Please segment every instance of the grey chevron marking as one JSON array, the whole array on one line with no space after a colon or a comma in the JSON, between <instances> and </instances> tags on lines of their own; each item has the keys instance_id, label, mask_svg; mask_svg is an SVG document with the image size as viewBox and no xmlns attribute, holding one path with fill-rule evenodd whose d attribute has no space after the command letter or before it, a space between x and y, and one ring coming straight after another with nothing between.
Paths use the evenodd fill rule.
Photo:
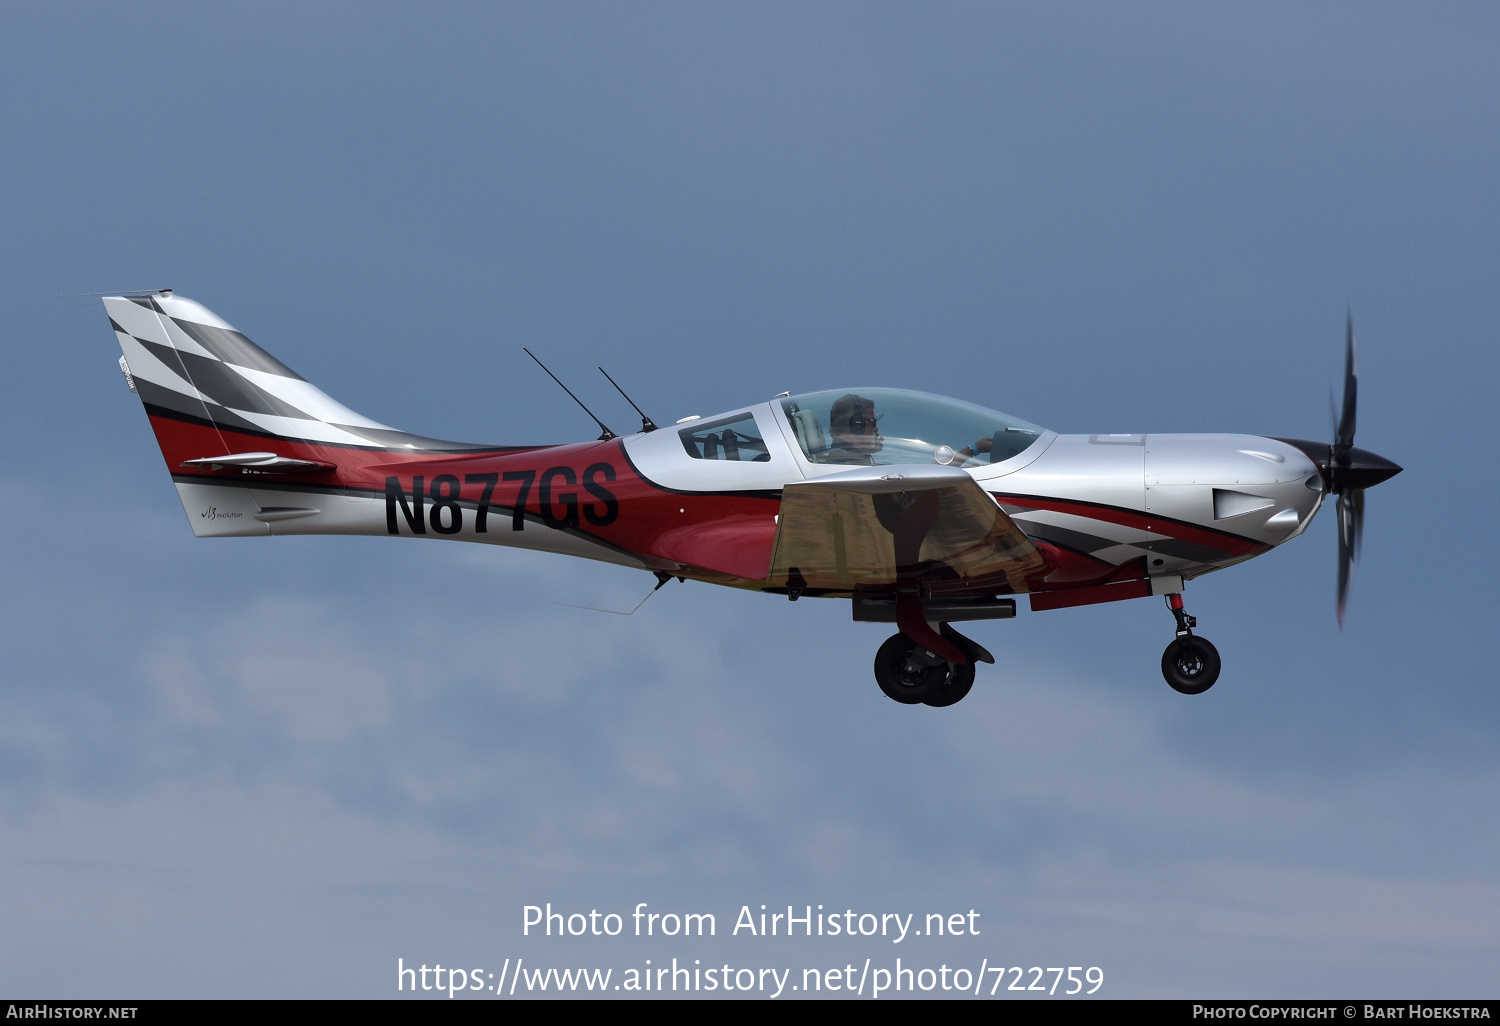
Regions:
<instances>
[{"instance_id":1,"label":"grey chevron marking","mask_svg":"<svg viewBox=\"0 0 1500 1026\"><path fill-rule=\"evenodd\" d=\"M182 415L201 421L207 416L218 428L264 435L264 429L248 421L231 411L216 405L203 403L193 398L138 377L136 381L139 396L145 406L158 408L165 412Z\"/></svg>"},{"instance_id":2,"label":"grey chevron marking","mask_svg":"<svg viewBox=\"0 0 1500 1026\"><path fill-rule=\"evenodd\" d=\"M260 388L238 373L232 365L155 344L148 341L136 340L170 367L173 358L180 360L190 382L202 393L224 407L249 412L305 420L317 419Z\"/></svg>"},{"instance_id":3,"label":"grey chevron marking","mask_svg":"<svg viewBox=\"0 0 1500 1026\"><path fill-rule=\"evenodd\" d=\"M306 380L263 350L239 332L172 318L174 324L205 349L225 362L285 377Z\"/></svg>"},{"instance_id":4,"label":"grey chevron marking","mask_svg":"<svg viewBox=\"0 0 1500 1026\"><path fill-rule=\"evenodd\" d=\"M1027 536L1055 543L1073 550L1089 554L1120 544L1115 541L1052 525L1026 521L1017 521L1018 525Z\"/></svg>"}]
</instances>

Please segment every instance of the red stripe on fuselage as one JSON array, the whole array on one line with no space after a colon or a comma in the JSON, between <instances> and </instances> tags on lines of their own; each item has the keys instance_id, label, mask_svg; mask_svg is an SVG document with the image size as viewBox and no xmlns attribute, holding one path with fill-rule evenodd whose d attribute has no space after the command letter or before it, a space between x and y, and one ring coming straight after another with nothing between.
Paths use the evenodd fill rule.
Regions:
<instances>
[{"instance_id":1,"label":"red stripe on fuselage","mask_svg":"<svg viewBox=\"0 0 1500 1026\"><path fill-rule=\"evenodd\" d=\"M1065 500L991 492L997 502L1007 505L1065 513L1149 532L1216 549L1230 555L1254 554L1268 550L1269 546L1234 535L1122 508Z\"/></svg>"},{"instance_id":2,"label":"red stripe on fuselage","mask_svg":"<svg viewBox=\"0 0 1500 1026\"><path fill-rule=\"evenodd\" d=\"M422 477L424 516L430 517L436 500L464 503L468 539L478 521L475 508L490 486L485 532L514 531L513 512L525 491L523 531L561 529L576 532L638 556L654 567L691 577L696 569L749 580L766 580L780 499L772 496L671 493L642 477L632 466L619 439L563 445L448 454L394 449L365 449L233 432L200 422L152 414L150 419L169 469L175 477L240 485L339 488L386 496L388 478L394 478L409 505L395 514L398 534L413 535L415 478ZM187 460L229 453L258 451L333 465L334 469L301 473L269 472L231 466L218 470L181 466ZM429 519L423 519L425 537L441 536ZM443 513L436 524L452 525L452 513Z\"/></svg>"},{"instance_id":3,"label":"red stripe on fuselage","mask_svg":"<svg viewBox=\"0 0 1500 1026\"><path fill-rule=\"evenodd\" d=\"M766 580L780 504L778 498L727 494L688 494L668 492L641 476L626 457L621 440L616 439L568 445L498 456L467 457L457 460L433 459L367 468L378 475L358 485L384 491L386 474L398 477L404 490L413 490L413 474L422 474L429 489L435 476L447 473L461 479L463 500L479 502L482 485L469 483L470 478L488 473L500 475L489 502L513 511L518 504L533 517L541 517L548 526L574 530L641 557L658 568L687 575L698 568L749 580ZM513 530L512 522L490 525L490 530ZM522 530L546 529L528 521Z\"/></svg>"},{"instance_id":4,"label":"red stripe on fuselage","mask_svg":"<svg viewBox=\"0 0 1500 1026\"><path fill-rule=\"evenodd\" d=\"M1033 611L1041 611L1144 597L1149 596L1151 589L1149 582L1143 579L1124 583L1112 583L1089 587L1081 587L1044 592L1033 592L1030 597L1030 604Z\"/></svg>"}]
</instances>

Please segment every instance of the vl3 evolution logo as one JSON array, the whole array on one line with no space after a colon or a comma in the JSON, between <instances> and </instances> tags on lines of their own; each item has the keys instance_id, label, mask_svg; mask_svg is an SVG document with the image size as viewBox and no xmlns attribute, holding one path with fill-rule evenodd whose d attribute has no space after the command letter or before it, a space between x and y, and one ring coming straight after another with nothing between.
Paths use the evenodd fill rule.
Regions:
<instances>
[{"instance_id":1,"label":"vl3 evolution logo","mask_svg":"<svg viewBox=\"0 0 1500 1026\"><path fill-rule=\"evenodd\" d=\"M212 520L223 518L239 518L244 515L239 512L219 512L215 506L211 506L200 514L201 518Z\"/></svg>"}]
</instances>

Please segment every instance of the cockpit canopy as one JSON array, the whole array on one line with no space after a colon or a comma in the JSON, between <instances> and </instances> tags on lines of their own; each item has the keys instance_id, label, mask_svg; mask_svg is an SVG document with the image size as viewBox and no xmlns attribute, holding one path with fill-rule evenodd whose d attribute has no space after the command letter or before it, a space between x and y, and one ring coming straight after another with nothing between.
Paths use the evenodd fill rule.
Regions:
<instances>
[{"instance_id":1,"label":"cockpit canopy","mask_svg":"<svg viewBox=\"0 0 1500 1026\"><path fill-rule=\"evenodd\" d=\"M1000 463L1028 449L1045 431L1040 427L970 403L926 393L886 388L868 388L852 390L834 390L798 395L782 400L782 407L809 462L845 465L882 465L935 462L956 467Z\"/></svg>"}]
</instances>

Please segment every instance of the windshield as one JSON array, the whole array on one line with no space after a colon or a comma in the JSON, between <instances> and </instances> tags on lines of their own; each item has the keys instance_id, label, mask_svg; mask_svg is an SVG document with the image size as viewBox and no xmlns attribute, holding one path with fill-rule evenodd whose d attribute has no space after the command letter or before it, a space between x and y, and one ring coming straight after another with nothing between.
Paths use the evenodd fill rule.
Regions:
<instances>
[{"instance_id":1,"label":"windshield","mask_svg":"<svg viewBox=\"0 0 1500 1026\"><path fill-rule=\"evenodd\" d=\"M804 454L813 463L853 465L886 465L908 463L936 463L957 466L999 463L1022 452L1033 444L1045 429L1018 419L962 401L924 393L894 389L872 388L853 390L834 390L798 395L781 402Z\"/></svg>"}]
</instances>

